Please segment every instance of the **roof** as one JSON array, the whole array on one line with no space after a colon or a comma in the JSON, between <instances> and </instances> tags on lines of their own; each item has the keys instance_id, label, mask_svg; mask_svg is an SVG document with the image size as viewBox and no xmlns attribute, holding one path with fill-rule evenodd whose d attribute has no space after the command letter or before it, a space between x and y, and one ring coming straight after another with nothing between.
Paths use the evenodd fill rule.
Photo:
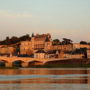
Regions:
<instances>
[{"instance_id":1,"label":"roof","mask_svg":"<svg viewBox=\"0 0 90 90\"><path fill-rule=\"evenodd\" d=\"M41 34L37 34L34 36L34 40L47 41L51 38L51 35L49 34L43 34L39 35Z\"/></svg>"},{"instance_id":2,"label":"roof","mask_svg":"<svg viewBox=\"0 0 90 90\"><path fill-rule=\"evenodd\" d=\"M41 49L41 50L36 51L35 53L47 53L45 51Z\"/></svg>"},{"instance_id":3,"label":"roof","mask_svg":"<svg viewBox=\"0 0 90 90\"><path fill-rule=\"evenodd\" d=\"M56 51L60 52L60 50L51 50L46 53L48 54L56 54L58 52Z\"/></svg>"}]
</instances>

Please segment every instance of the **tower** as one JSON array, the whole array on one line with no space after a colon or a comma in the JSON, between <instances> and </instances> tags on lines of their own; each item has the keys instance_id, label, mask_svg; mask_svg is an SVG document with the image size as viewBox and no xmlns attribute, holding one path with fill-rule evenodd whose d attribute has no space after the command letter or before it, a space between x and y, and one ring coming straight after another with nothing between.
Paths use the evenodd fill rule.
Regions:
<instances>
[{"instance_id":1,"label":"tower","mask_svg":"<svg viewBox=\"0 0 90 90\"><path fill-rule=\"evenodd\" d=\"M45 41L45 49L46 51L50 50L52 45L52 40L51 42L50 38L47 37Z\"/></svg>"}]
</instances>

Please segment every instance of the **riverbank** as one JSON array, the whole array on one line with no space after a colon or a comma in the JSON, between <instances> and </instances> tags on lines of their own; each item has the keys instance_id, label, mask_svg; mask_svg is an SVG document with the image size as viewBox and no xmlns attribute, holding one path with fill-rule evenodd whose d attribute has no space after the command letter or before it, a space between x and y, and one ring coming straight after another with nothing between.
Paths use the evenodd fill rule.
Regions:
<instances>
[{"instance_id":1,"label":"riverbank","mask_svg":"<svg viewBox=\"0 0 90 90\"><path fill-rule=\"evenodd\" d=\"M34 66L29 67L32 68L90 68L90 64L82 64L84 65L75 64L71 65L73 64L61 64L63 65L58 64L54 64L52 65L44 65L40 66L42 65L38 66L40 65Z\"/></svg>"},{"instance_id":2,"label":"riverbank","mask_svg":"<svg viewBox=\"0 0 90 90\"><path fill-rule=\"evenodd\" d=\"M50 61L46 63L43 65L33 65L30 67L37 68L90 68L90 59L70 59L66 60L62 60Z\"/></svg>"},{"instance_id":3,"label":"riverbank","mask_svg":"<svg viewBox=\"0 0 90 90\"><path fill-rule=\"evenodd\" d=\"M19 69L21 67L0 67L0 69Z\"/></svg>"}]
</instances>

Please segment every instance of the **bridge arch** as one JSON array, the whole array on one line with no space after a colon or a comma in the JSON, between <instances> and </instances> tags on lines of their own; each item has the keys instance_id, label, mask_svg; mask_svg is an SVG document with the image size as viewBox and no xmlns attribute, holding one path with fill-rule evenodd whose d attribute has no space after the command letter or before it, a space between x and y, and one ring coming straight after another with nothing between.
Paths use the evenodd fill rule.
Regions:
<instances>
[{"instance_id":1,"label":"bridge arch","mask_svg":"<svg viewBox=\"0 0 90 90\"><path fill-rule=\"evenodd\" d=\"M6 67L6 63L8 63L8 61L6 60L0 60L0 67Z\"/></svg>"},{"instance_id":2,"label":"bridge arch","mask_svg":"<svg viewBox=\"0 0 90 90\"><path fill-rule=\"evenodd\" d=\"M13 61L12 62L12 66L15 67L22 67L22 64L25 62L21 60L15 60Z\"/></svg>"}]
</instances>

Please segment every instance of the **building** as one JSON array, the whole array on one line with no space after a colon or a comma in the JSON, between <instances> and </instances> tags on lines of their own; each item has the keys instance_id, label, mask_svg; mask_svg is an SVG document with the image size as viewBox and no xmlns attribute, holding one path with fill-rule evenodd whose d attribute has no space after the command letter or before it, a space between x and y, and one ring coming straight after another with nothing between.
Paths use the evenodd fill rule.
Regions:
<instances>
[{"instance_id":1,"label":"building","mask_svg":"<svg viewBox=\"0 0 90 90\"><path fill-rule=\"evenodd\" d=\"M42 50L41 49L45 50L49 50L51 48L52 44L51 39L51 35L49 34L40 34L42 35L37 34L36 35L32 35L31 40L27 41L22 41L20 45L20 54L30 54L28 55L32 54L38 50Z\"/></svg>"},{"instance_id":2,"label":"building","mask_svg":"<svg viewBox=\"0 0 90 90\"><path fill-rule=\"evenodd\" d=\"M86 44L84 44L74 43L73 46L74 51L76 49L85 48L90 49L90 45Z\"/></svg>"},{"instance_id":3,"label":"building","mask_svg":"<svg viewBox=\"0 0 90 90\"><path fill-rule=\"evenodd\" d=\"M31 38L31 40L27 41L22 41L20 47L20 54L30 54L36 52L37 50L41 50L42 49L46 51L55 50L69 51L72 51L73 49L73 45L72 44L66 45L53 45L52 42L51 35L49 34L40 34L42 35L38 34L34 35L34 33Z\"/></svg>"},{"instance_id":4,"label":"building","mask_svg":"<svg viewBox=\"0 0 90 90\"><path fill-rule=\"evenodd\" d=\"M0 47L0 55L5 55L12 56L15 52L15 48L11 46L2 46L4 47Z\"/></svg>"},{"instance_id":5,"label":"building","mask_svg":"<svg viewBox=\"0 0 90 90\"><path fill-rule=\"evenodd\" d=\"M71 52L77 49L83 48L87 48L88 50L90 49L90 45L80 44L77 43L65 45L58 45L60 44L56 45L53 45L53 42L50 34L35 34L37 35L32 34L31 39L25 41L21 41L19 47L17 48L20 48L19 52L20 50L19 56L31 56L35 58L59 58L70 57L73 55L65 53L66 52ZM14 54L16 49L17 52L16 45L16 44L12 46L1 46L0 49L0 53L1 55L5 54L16 55ZM58 55L57 53L58 51ZM73 56L75 56L74 54Z\"/></svg>"},{"instance_id":6,"label":"building","mask_svg":"<svg viewBox=\"0 0 90 90\"><path fill-rule=\"evenodd\" d=\"M46 46L48 49L49 46L47 45L50 43L47 43L51 41L51 35L49 34L40 34L42 35L37 34L31 38L32 45L32 49L36 50L41 49L45 49ZM46 45L45 46L45 44L46 44ZM47 47L47 46L48 46L48 47Z\"/></svg>"},{"instance_id":7,"label":"building","mask_svg":"<svg viewBox=\"0 0 90 90\"><path fill-rule=\"evenodd\" d=\"M51 51L47 51L46 54L46 58L59 58L60 56L60 50L49 50Z\"/></svg>"},{"instance_id":8,"label":"building","mask_svg":"<svg viewBox=\"0 0 90 90\"><path fill-rule=\"evenodd\" d=\"M90 49L88 49L87 52L87 57L90 58Z\"/></svg>"},{"instance_id":9,"label":"building","mask_svg":"<svg viewBox=\"0 0 90 90\"><path fill-rule=\"evenodd\" d=\"M32 42L30 41L22 41L20 45L20 53L21 55L25 55L25 54L29 55L33 53L32 44Z\"/></svg>"},{"instance_id":10,"label":"building","mask_svg":"<svg viewBox=\"0 0 90 90\"><path fill-rule=\"evenodd\" d=\"M39 50L34 53L34 58L44 59L47 58L45 59L52 58L59 58L60 54L60 51L58 50L51 50L49 51Z\"/></svg>"},{"instance_id":11,"label":"building","mask_svg":"<svg viewBox=\"0 0 90 90\"><path fill-rule=\"evenodd\" d=\"M69 44L67 45L52 45L51 49L53 50L57 50L66 51L72 51L73 49L73 44Z\"/></svg>"},{"instance_id":12,"label":"building","mask_svg":"<svg viewBox=\"0 0 90 90\"><path fill-rule=\"evenodd\" d=\"M42 59L46 58L46 52L43 50L39 50L34 53L34 58L37 58Z\"/></svg>"}]
</instances>

